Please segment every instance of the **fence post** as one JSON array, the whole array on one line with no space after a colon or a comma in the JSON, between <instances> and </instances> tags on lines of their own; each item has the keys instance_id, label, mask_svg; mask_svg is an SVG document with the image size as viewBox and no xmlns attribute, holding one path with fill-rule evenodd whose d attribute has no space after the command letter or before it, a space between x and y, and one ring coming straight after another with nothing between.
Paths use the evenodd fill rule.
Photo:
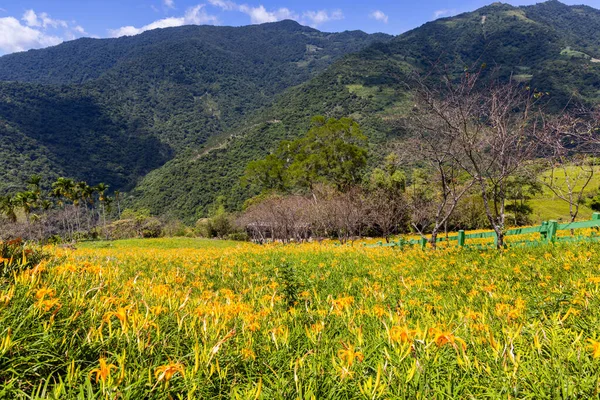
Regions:
<instances>
[{"instance_id":1,"label":"fence post","mask_svg":"<svg viewBox=\"0 0 600 400\"><path fill-rule=\"evenodd\" d=\"M426 247L427 242L427 238L423 237L421 237L420 242L421 248L423 251Z\"/></svg>"},{"instance_id":2,"label":"fence post","mask_svg":"<svg viewBox=\"0 0 600 400\"><path fill-rule=\"evenodd\" d=\"M547 221L543 221L541 225L541 226L540 232L541 238L545 240L547 238L548 230L548 223Z\"/></svg>"},{"instance_id":3,"label":"fence post","mask_svg":"<svg viewBox=\"0 0 600 400\"><path fill-rule=\"evenodd\" d=\"M498 246L498 235L496 231L494 229L494 247L497 248Z\"/></svg>"},{"instance_id":4,"label":"fence post","mask_svg":"<svg viewBox=\"0 0 600 400\"><path fill-rule=\"evenodd\" d=\"M600 212L594 212L592 216L592 220L600 220Z\"/></svg>"},{"instance_id":5,"label":"fence post","mask_svg":"<svg viewBox=\"0 0 600 400\"><path fill-rule=\"evenodd\" d=\"M458 233L457 242L458 240L458 246L460 247L464 247L465 243L465 231L463 230L459 230Z\"/></svg>"},{"instance_id":6,"label":"fence post","mask_svg":"<svg viewBox=\"0 0 600 400\"><path fill-rule=\"evenodd\" d=\"M557 231L558 223L556 220L552 220L548 222L548 228L546 240L548 243L556 241L555 240Z\"/></svg>"}]
</instances>

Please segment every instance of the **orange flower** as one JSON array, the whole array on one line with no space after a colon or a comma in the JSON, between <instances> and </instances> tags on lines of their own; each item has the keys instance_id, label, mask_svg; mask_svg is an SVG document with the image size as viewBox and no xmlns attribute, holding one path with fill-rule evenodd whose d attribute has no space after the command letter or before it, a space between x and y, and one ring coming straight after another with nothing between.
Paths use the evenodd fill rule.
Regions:
<instances>
[{"instance_id":1,"label":"orange flower","mask_svg":"<svg viewBox=\"0 0 600 400\"><path fill-rule=\"evenodd\" d=\"M600 358L600 341L596 341L591 339L588 339L589 344L590 343L589 347L592 352L593 359L594 358Z\"/></svg>"},{"instance_id":2,"label":"orange flower","mask_svg":"<svg viewBox=\"0 0 600 400\"><path fill-rule=\"evenodd\" d=\"M457 344L460 344L463 349L466 349L466 343L461 339L450 332L446 332L435 328L431 328L430 332L434 337L434 341L437 346L441 347L448 344L456 349L458 347Z\"/></svg>"},{"instance_id":3,"label":"orange flower","mask_svg":"<svg viewBox=\"0 0 600 400\"><path fill-rule=\"evenodd\" d=\"M100 379L104 385L110 377L110 373L112 369L118 369L114 364L108 364L105 357L101 357L99 360L99 367L95 369L90 372L90 376L96 373L96 384Z\"/></svg>"},{"instance_id":4,"label":"orange flower","mask_svg":"<svg viewBox=\"0 0 600 400\"><path fill-rule=\"evenodd\" d=\"M364 359L364 356L362 352L355 351L354 345L349 345L342 342L342 345L344 348L338 351L338 357L349 366L352 366L355 360L361 363Z\"/></svg>"},{"instance_id":5,"label":"orange flower","mask_svg":"<svg viewBox=\"0 0 600 400\"><path fill-rule=\"evenodd\" d=\"M415 333L416 335L416 330L410 330L406 327L393 326L390 330L390 340L394 342L411 342L414 338Z\"/></svg>"},{"instance_id":6,"label":"orange flower","mask_svg":"<svg viewBox=\"0 0 600 400\"><path fill-rule=\"evenodd\" d=\"M47 296L49 297L53 297L55 295L55 291L53 289L49 288L40 288L36 293L35 297L38 299L42 299Z\"/></svg>"},{"instance_id":7,"label":"orange flower","mask_svg":"<svg viewBox=\"0 0 600 400\"><path fill-rule=\"evenodd\" d=\"M159 382L163 381L168 382L178 371L182 375L184 375L184 366L179 363L169 363L169 364L157 367L155 371L155 377L158 383Z\"/></svg>"}]
</instances>

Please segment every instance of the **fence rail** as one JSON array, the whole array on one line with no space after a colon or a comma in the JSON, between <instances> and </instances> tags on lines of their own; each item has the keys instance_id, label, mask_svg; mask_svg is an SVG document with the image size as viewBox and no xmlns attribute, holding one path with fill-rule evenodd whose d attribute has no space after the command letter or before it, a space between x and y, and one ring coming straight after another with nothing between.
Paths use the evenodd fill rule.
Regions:
<instances>
[{"instance_id":1,"label":"fence rail","mask_svg":"<svg viewBox=\"0 0 600 400\"><path fill-rule=\"evenodd\" d=\"M540 234L539 240L525 240L507 243L510 245L516 245L533 246L545 243L600 240L600 236L575 236L561 237L557 236L558 231L592 228L600 228L600 213L597 212L592 214L592 220L560 224L554 220L542 222L539 226L515 228L507 230L504 235L506 237L522 235ZM456 241L459 247L489 247L490 244L468 244L466 240L493 238L495 247L498 239L495 231L472 233L467 233L463 230L459 230L457 234L447 237L438 237L435 242L449 242ZM387 243L380 242L367 247L400 247L408 245L420 245L422 249L426 248L431 239L427 237L422 237L418 239L401 239Z\"/></svg>"}]
</instances>

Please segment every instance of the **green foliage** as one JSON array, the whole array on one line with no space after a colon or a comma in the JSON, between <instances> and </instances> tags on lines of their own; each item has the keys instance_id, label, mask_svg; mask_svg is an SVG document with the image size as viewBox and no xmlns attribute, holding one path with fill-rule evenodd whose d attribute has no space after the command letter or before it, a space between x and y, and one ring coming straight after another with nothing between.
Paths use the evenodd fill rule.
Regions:
<instances>
[{"instance_id":1,"label":"green foliage","mask_svg":"<svg viewBox=\"0 0 600 400\"><path fill-rule=\"evenodd\" d=\"M362 179L362 170L366 166L367 158L366 139L357 123L349 118L331 119L319 116L312 119L312 127L305 136L293 141L282 141L274 154L270 154L262 160L251 162L246 169L245 180L254 183L264 191L275 190L293 190L299 188L310 188L319 183L332 184L340 190L356 184Z\"/></svg>"},{"instance_id":2,"label":"green foliage","mask_svg":"<svg viewBox=\"0 0 600 400\"><path fill-rule=\"evenodd\" d=\"M9 278L14 274L34 267L40 263L43 260L49 257L40 247L27 246L23 240L18 239L7 241L0 241L0 278Z\"/></svg>"},{"instance_id":3,"label":"green foliage","mask_svg":"<svg viewBox=\"0 0 600 400\"><path fill-rule=\"evenodd\" d=\"M130 190L139 178L162 165L175 155L188 152L194 157L212 147L214 138L236 126L245 124L249 115L272 102L276 94L308 80L345 54L359 50L377 40L389 40L390 36L381 34L369 35L362 32L324 33L290 21L242 27L188 26L150 31L136 36L113 39L80 39L46 49L8 55L0 58L0 118L0 195L33 173L40 173L53 179L64 174L80 180L103 181L115 189Z\"/></svg>"},{"instance_id":4,"label":"green foliage","mask_svg":"<svg viewBox=\"0 0 600 400\"><path fill-rule=\"evenodd\" d=\"M369 178L368 187L372 190L384 190L394 192L404 192L406 189L406 176L404 172L398 169L398 157L395 153L391 153L385 158L383 166L374 168L371 173Z\"/></svg>"},{"instance_id":5,"label":"green foliage","mask_svg":"<svg viewBox=\"0 0 600 400\"><path fill-rule=\"evenodd\" d=\"M239 28L195 26L156 30L135 36L113 40L82 39L44 50L10 55L0 58L0 79L10 82L0 83L0 177L0 194L5 193L35 171L52 178L63 175L107 183L114 189L132 189L127 197L128 206L148 208L153 215L167 215L191 223L210 214L208 209L220 194L226 196L228 210L240 209L244 201L260 192L257 186L239 183L248 163L276 154L280 141L296 141L310 128L310 116L321 115L331 118L349 117L359 123L369 142L369 168L381 164L385 142L406 134L394 124L411 108L409 84L414 71L429 73L432 62L447 64L450 78L458 77L466 66L486 64L503 79L514 78L550 95L550 109L561 110L572 97L585 103L596 104L600 98L598 89L600 49L600 11L584 6L569 6L553 1L520 8L498 3L467 13L434 21L392 39L385 35L367 35L356 31L328 35L290 21ZM254 164L254 176L263 175L264 187L278 190L293 183L283 180L274 158L270 164Z\"/></svg>"}]
</instances>

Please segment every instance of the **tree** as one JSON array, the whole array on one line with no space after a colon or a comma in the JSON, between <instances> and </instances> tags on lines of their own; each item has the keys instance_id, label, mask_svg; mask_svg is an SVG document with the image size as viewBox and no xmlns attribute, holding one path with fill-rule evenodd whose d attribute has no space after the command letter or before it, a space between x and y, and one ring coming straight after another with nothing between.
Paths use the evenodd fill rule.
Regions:
<instances>
[{"instance_id":1,"label":"tree","mask_svg":"<svg viewBox=\"0 0 600 400\"><path fill-rule=\"evenodd\" d=\"M244 180L254 184L264 191L272 190L282 192L298 189L310 190L317 183L333 184L338 190L344 190L360 182L367 159L366 139L357 123L348 118L334 119L325 119L325 117L314 117L312 123L312 127L305 136L297 140L280 142L275 152L260 160L249 163L244 176Z\"/></svg>"},{"instance_id":2,"label":"tree","mask_svg":"<svg viewBox=\"0 0 600 400\"><path fill-rule=\"evenodd\" d=\"M398 233L402 226L406 224L407 214L407 207L405 195L406 183L406 176L398 167L399 159L396 153L391 153L386 157L382 168L375 168L370 175L368 184L367 205L368 211L367 211L369 222L375 226L388 243L391 234Z\"/></svg>"},{"instance_id":3,"label":"tree","mask_svg":"<svg viewBox=\"0 0 600 400\"><path fill-rule=\"evenodd\" d=\"M506 226L506 207L509 179L534 156L536 145L534 138L538 123L533 110L534 103L543 95L513 81L502 83L495 80L483 81L480 70L474 73L466 71L458 82L445 74L441 84L428 84L421 81L419 87L423 100L424 112L435 117L441 123L436 126L437 134L452 142L451 152L453 160L474 182L483 200L486 216L490 225L496 234L498 248L504 245L504 233Z\"/></svg>"},{"instance_id":4,"label":"tree","mask_svg":"<svg viewBox=\"0 0 600 400\"><path fill-rule=\"evenodd\" d=\"M15 223L17 220L17 216L15 208L16 203L12 197L8 195L4 196L0 196L0 213L4 214L7 217L9 221Z\"/></svg>"},{"instance_id":5,"label":"tree","mask_svg":"<svg viewBox=\"0 0 600 400\"><path fill-rule=\"evenodd\" d=\"M560 115L544 118L543 128L538 131L537 138L540 144L542 157L544 157L539 169L532 169L533 176L537 178L538 182L546 187L559 199L569 204L570 223L574 221L577 217L586 192L596 172L597 166L595 155L599 142L594 131L599 125L597 116L589 110L576 106L573 111L564 110Z\"/></svg>"},{"instance_id":6,"label":"tree","mask_svg":"<svg viewBox=\"0 0 600 400\"><path fill-rule=\"evenodd\" d=\"M447 224L460 201L475 183L475 179L465 174L461 167L461 162L464 158L459 151L459 136L453 131L448 129L448 123L441 113L437 103L440 93L433 92L423 81L419 81L415 95L415 104L408 118L403 122L405 127L412 135L413 139L400 144L397 151L403 158L421 166L427 175L426 179L430 187L412 197L413 221L413 227L423 236L423 228L431 228L430 244L435 249L437 242L437 237L442 228L447 234Z\"/></svg>"}]
</instances>

